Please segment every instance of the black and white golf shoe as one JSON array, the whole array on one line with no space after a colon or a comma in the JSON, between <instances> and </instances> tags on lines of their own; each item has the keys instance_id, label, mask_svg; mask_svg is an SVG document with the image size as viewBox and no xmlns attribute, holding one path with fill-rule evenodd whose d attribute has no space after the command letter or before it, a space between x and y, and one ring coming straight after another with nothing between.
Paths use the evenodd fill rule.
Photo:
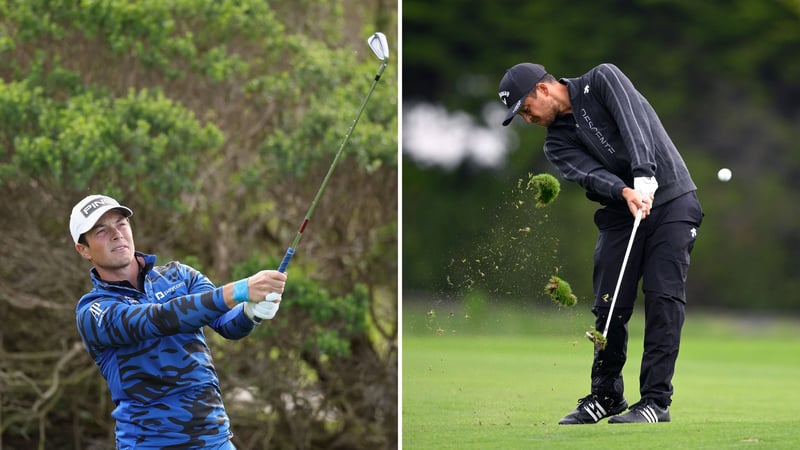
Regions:
<instances>
[{"instance_id":1,"label":"black and white golf shoe","mask_svg":"<svg viewBox=\"0 0 800 450\"><path fill-rule=\"evenodd\" d=\"M603 397L593 394L587 396L578 400L578 404L574 410L559 421L559 424L593 424L598 422L604 418L621 413L629 407L626 401L623 397L617 398Z\"/></svg>"},{"instance_id":2,"label":"black and white golf shoe","mask_svg":"<svg viewBox=\"0 0 800 450\"><path fill-rule=\"evenodd\" d=\"M630 411L625 414L610 418L608 423L647 423L670 422L670 415L668 407L659 407L654 401L645 398L631 406Z\"/></svg>"}]
</instances>

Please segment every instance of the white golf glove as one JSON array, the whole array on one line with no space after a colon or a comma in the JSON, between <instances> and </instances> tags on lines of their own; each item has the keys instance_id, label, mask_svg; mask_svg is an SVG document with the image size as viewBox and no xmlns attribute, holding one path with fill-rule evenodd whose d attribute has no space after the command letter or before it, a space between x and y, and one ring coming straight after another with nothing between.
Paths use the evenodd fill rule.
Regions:
<instances>
[{"instance_id":1,"label":"white golf glove","mask_svg":"<svg viewBox=\"0 0 800 450\"><path fill-rule=\"evenodd\" d=\"M635 177L634 180L634 189L639 192L643 199L645 198L650 199L655 193L658 187L658 184L655 177Z\"/></svg>"},{"instance_id":2,"label":"white golf glove","mask_svg":"<svg viewBox=\"0 0 800 450\"><path fill-rule=\"evenodd\" d=\"M244 307L245 313L251 320L257 321L273 319L277 313L280 303L281 295L276 293L270 293L264 301L256 303L252 302L247 302Z\"/></svg>"}]
</instances>

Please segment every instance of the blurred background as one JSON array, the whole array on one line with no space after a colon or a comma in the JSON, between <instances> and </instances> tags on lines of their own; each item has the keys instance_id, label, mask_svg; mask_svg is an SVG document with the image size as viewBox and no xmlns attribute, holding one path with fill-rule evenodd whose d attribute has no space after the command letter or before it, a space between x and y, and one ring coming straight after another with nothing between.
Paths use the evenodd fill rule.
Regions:
<instances>
[{"instance_id":1,"label":"blurred background","mask_svg":"<svg viewBox=\"0 0 800 450\"><path fill-rule=\"evenodd\" d=\"M112 408L106 384L81 344L75 324L76 301L90 289L89 263L76 254L67 228L72 206L89 193L106 193L133 209L132 226L138 251L158 254L160 264L175 259L194 266L219 285L276 267L295 235L380 65L366 43L376 30L387 34L391 60L363 113L289 267L290 279L278 317L239 342L226 341L206 330L238 448L395 448L397 431L398 28L398 1L128 0L69 1L23 0L0 2L0 382L0 449L114 449Z\"/></svg>"},{"instance_id":2,"label":"blurred background","mask_svg":"<svg viewBox=\"0 0 800 450\"><path fill-rule=\"evenodd\" d=\"M654 0L545 2L443 0L435 3L409 0L403 1L402 268L404 319L416 309L433 313L437 304L449 301L478 305L496 301L545 305L544 285L553 273L570 282L579 300L578 308L589 309L592 301L591 264L597 233L591 218L598 205L585 199L582 188L563 181L561 195L547 208L537 208L523 184L531 173L548 172L560 177L542 155L544 129L517 120L509 127L500 126L505 109L497 95L497 85L506 68L523 61L542 63L556 77L576 77L603 61L618 65L655 107L692 173L706 215L692 258L688 283L689 308L746 313L797 314L800 279L800 214L795 204L800 192L800 19L800 2L793 0L691 2ZM727 184L717 180L717 171L726 166L734 175Z\"/></svg>"}]
</instances>

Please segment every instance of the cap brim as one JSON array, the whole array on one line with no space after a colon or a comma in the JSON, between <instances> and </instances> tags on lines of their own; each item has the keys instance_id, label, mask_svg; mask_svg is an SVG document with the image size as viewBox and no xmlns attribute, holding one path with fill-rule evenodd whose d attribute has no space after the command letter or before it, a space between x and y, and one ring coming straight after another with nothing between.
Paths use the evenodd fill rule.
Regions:
<instances>
[{"instance_id":1,"label":"cap brim","mask_svg":"<svg viewBox=\"0 0 800 450\"><path fill-rule=\"evenodd\" d=\"M96 217L98 219L91 223L87 223L77 230L76 236L79 236L91 230L96 224L99 219L105 214L110 211L117 211L121 213L126 217L129 217L133 215L133 211L129 208L121 205L119 206L110 206L106 208L101 209L98 215Z\"/></svg>"},{"instance_id":2,"label":"cap brim","mask_svg":"<svg viewBox=\"0 0 800 450\"><path fill-rule=\"evenodd\" d=\"M522 99L520 99L512 106L514 107L509 108L502 125L505 126L509 125L516 115L521 107Z\"/></svg>"}]
</instances>

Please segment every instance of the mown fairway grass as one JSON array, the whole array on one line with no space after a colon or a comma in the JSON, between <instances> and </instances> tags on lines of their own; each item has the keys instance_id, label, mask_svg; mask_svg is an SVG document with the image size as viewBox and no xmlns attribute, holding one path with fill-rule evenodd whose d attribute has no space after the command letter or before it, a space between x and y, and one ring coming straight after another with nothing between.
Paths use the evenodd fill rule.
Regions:
<instances>
[{"instance_id":1,"label":"mown fairway grass","mask_svg":"<svg viewBox=\"0 0 800 450\"><path fill-rule=\"evenodd\" d=\"M603 449L614 448L649 449L800 448L800 321L716 315L689 310L675 379L671 423L632 425L606 423L582 426L558 426L557 421L574 407L576 400L588 393L592 344L582 335L592 324L591 312L576 309L541 308L537 309L492 305L469 318L462 308L444 305L406 304L403 311L402 368L402 449ZM631 404L638 400L638 375L642 341L641 316L633 316L628 361L625 369L626 397Z\"/></svg>"}]
</instances>

